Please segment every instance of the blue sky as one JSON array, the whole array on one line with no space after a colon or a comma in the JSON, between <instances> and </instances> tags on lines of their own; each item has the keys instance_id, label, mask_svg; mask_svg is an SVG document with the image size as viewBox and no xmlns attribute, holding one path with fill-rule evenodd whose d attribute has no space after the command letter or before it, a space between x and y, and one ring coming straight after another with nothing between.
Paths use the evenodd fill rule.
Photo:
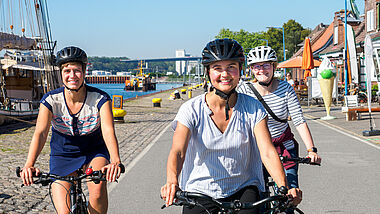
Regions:
<instances>
[{"instance_id":1,"label":"blue sky","mask_svg":"<svg viewBox=\"0 0 380 214\"><path fill-rule=\"evenodd\" d=\"M199 56L203 47L218 34L220 28L228 28L234 31L242 29L252 32L266 31L267 26L281 26L290 19L294 19L304 27L313 29L319 23L330 24L333 20L334 12L344 9L344 0L267 0L263 1L253 0L230 1L224 0L193 0L189 1L177 0L142 0L138 1L124 0L103 1L99 0L65 0L63 1L48 1L49 14L53 37L57 42L58 49L71 45L76 45L86 50L89 56L122 56L134 59L147 58L174 57L176 49L184 49L193 56ZM364 0L356 0L359 10L363 11L364 5Z\"/></svg>"}]
</instances>

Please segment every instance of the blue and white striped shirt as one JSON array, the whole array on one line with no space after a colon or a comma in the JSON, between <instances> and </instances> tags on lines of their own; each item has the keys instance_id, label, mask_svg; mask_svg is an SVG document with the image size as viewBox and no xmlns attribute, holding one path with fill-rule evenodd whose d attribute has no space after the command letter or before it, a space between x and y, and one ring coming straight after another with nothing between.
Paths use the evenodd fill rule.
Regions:
<instances>
[{"instance_id":1,"label":"blue and white striped shirt","mask_svg":"<svg viewBox=\"0 0 380 214\"><path fill-rule=\"evenodd\" d=\"M174 131L178 122L189 128L191 132L191 136L188 146L182 171L180 177L180 187L182 190L202 193L214 198L225 198L235 193L246 186L253 185L257 186L260 191L264 191L264 182L262 172L262 164L259 151L253 131L256 124L262 120L267 116L265 110L257 100L245 94L238 94L238 98L227 127L224 133L219 130L210 116L212 112L205 101L205 93L188 101L182 105L172 124Z\"/></svg>"},{"instance_id":2,"label":"blue and white striped shirt","mask_svg":"<svg viewBox=\"0 0 380 214\"><path fill-rule=\"evenodd\" d=\"M279 84L277 88L274 92L267 95L262 96L264 100L276 116L280 119L287 119L289 115L291 116L294 126L298 126L306 122L303 116L302 110L299 102L295 92L293 88L290 84L285 81L278 80ZM273 138L279 137L286 130L289 125L288 123L282 123L274 120L270 114L268 114L268 127L272 137ZM238 87L237 91L241 93L247 94L257 99L255 95L251 89L248 85L253 83L245 82L241 82ZM290 141L284 142L284 146L288 149L294 148L294 143L291 139Z\"/></svg>"}]
</instances>

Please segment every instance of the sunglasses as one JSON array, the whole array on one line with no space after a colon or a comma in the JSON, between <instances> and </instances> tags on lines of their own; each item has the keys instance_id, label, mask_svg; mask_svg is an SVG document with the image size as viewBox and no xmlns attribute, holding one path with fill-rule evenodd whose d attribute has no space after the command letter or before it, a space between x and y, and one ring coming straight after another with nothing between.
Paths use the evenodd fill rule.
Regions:
<instances>
[{"instance_id":1,"label":"sunglasses","mask_svg":"<svg viewBox=\"0 0 380 214\"><path fill-rule=\"evenodd\" d=\"M267 70L271 68L271 64L270 63L266 63L261 65L256 64L252 66L251 67L255 70Z\"/></svg>"}]
</instances>

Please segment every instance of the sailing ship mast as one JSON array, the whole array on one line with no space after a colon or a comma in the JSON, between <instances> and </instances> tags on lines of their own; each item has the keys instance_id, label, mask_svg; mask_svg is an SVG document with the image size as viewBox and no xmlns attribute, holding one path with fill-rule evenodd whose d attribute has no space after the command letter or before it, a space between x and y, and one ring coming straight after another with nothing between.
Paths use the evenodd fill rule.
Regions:
<instances>
[{"instance_id":1,"label":"sailing ship mast","mask_svg":"<svg viewBox=\"0 0 380 214\"><path fill-rule=\"evenodd\" d=\"M54 51L56 43L52 38L50 23L46 0L0 0L0 53L4 53L4 57L1 58L0 71L0 116L5 112L15 116L14 111L22 111L35 110L34 108L43 94L60 86L62 82L59 69L54 66ZM22 103L29 103L30 107L22 109Z\"/></svg>"}]
</instances>

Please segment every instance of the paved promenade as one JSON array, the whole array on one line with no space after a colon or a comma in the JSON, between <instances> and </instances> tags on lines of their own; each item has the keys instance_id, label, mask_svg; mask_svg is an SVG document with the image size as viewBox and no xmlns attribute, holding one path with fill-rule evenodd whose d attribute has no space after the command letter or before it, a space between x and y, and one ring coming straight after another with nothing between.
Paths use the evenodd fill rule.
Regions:
<instances>
[{"instance_id":1,"label":"paved promenade","mask_svg":"<svg viewBox=\"0 0 380 214\"><path fill-rule=\"evenodd\" d=\"M15 176L15 166L23 166L26 159L29 143L32 137L34 130L34 126L22 124L16 124L0 128L0 214L5 213L54 213L47 190L47 187L34 186L20 188L21 180ZM127 165L151 142L166 128L175 115L180 105L188 100L187 94L182 96L183 100L167 100L173 90L133 100L126 102L124 108L127 112L125 119L126 123L116 124L116 134L119 141L121 157L123 162ZM326 114L323 106L313 106L311 107L304 107L304 113L306 117L334 127L347 134L355 136L370 144L379 146L380 142L380 136L368 137L362 137L362 131L369 130L368 114L363 115L363 120L353 121L345 121L345 115L339 110L342 108L333 106L331 114L338 119L327 121L322 121L318 119ZM46 144L36 164L44 171L48 171L49 149L49 145ZM162 98L161 108L154 108L152 102L152 98ZM380 130L380 113L375 113L374 116ZM202 89L197 89L192 92L194 96L198 95L202 93Z\"/></svg>"}]
</instances>

